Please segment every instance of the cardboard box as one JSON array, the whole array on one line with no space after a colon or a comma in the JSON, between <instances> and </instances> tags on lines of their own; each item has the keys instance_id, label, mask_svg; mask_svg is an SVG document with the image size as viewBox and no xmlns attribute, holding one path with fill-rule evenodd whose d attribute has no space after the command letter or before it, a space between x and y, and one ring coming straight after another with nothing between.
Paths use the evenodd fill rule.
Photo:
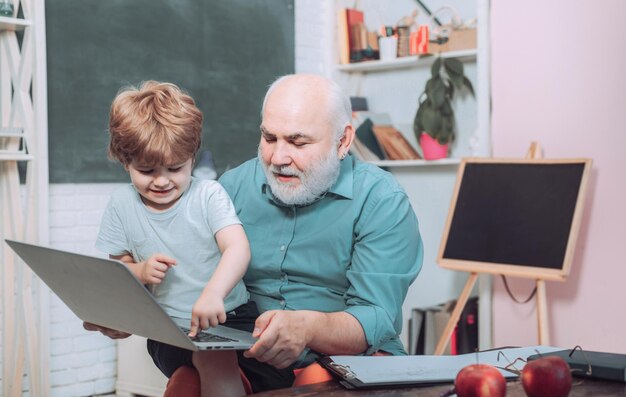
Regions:
<instances>
[{"instance_id":1,"label":"cardboard box","mask_svg":"<svg viewBox=\"0 0 626 397\"><path fill-rule=\"evenodd\" d=\"M450 30L447 43L439 44L431 42L429 44L429 54L436 54L441 52L460 51L462 50L477 49L477 32L475 28L470 29L456 30ZM432 39L436 39L434 36Z\"/></svg>"}]
</instances>

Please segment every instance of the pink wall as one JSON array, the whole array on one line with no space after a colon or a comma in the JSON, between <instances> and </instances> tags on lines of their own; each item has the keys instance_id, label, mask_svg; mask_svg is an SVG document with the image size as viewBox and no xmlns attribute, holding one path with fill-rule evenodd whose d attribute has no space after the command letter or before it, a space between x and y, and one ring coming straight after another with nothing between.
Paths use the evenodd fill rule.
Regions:
<instances>
[{"instance_id":1,"label":"pink wall","mask_svg":"<svg viewBox=\"0 0 626 397\"><path fill-rule=\"evenodd\" d=\"M571 274L565 283L546 282L551 345L566 347L580 345L585 349L626 353L626 43L626 1L620 0L541 0L509 1L492 1L492 82L493 116L492 120L493 154L497 157L523 157L532 139L540 141L545 157L589 157L593 159L593 167L582 226ZM523 305L514 303L507 295L500 280L496 278L494 296L494 346L537 344L537 328L534 302ZM512 289L518 297L526 297L534 285L529 280L511 280Z\"/></svg>"}]
</instances>

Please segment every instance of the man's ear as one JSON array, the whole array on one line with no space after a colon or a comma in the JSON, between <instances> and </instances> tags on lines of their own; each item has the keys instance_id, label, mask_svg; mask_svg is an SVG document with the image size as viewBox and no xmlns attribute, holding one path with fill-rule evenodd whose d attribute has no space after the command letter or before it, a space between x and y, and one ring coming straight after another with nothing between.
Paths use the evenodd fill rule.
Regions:
<instances>
[{"instance_id":1,"label":"man's ear","mask_svg":"<svg viewBox=\"0 0 626 397\"><path fill-rule=\"evenodd\" d=\"M352 124L349 123L344 126L343 136L339 142L338 153L338 157L342 159L346 157L348 154L353 141L354 140L355 132Z\"/></svg>"}]
</instances>

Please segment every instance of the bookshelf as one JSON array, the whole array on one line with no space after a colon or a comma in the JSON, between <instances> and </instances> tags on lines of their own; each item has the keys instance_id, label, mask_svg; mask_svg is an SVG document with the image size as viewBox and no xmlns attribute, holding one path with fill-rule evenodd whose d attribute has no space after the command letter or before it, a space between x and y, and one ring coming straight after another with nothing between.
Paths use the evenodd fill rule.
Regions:
<instances>
[{"instance_id":1,"label":"bookshelf","mask_svg":"<svg viewBox=\"0 0 626 397\"><path fill-rule=\"evenodd\" d=\"M379 60L367 61L349 64L344 64L336 66L338 71L350 73L359 72L371 72L390 71L403 68L420 67L430 67L436 58L436 56L430 55L411 56L398 58L391 60ZM462 51L454 51L442 53L439 55L446 58L453 57L459 58L462 61L476 61L477 50L464 50Z\"/></svg>"},{"instance_id":2,"label":"bookshelf","mask_svg":"<svg viewBox=\"0 0 626 397\"><path fill-rule=\"evenodd\" d=\"M490 156L489 123L489 55L488 42L489 1L479 0L468 2L457 0L450 5L459 9L464 21L477 17L477 48L457 51L444 52L434 55L407 56L388 60L376 60L344 64L335 63L334 77L351 95L364 96L368 100L370 111L389 113L394 126L398 128L414 147L419 147L412 131L413 119L417 110L418 99L430 74L430 68L437 57L459 59L465 66L466 74L474 86L476 96L472 98L468 96L457 97L454 104L458 128L456 141L451 145L451 160L465 157ZM409 15L415 8L415 2L399 0L395 5L397 9L404 8L390 17L391 6L382 8L371 2L365 1L361 3L359 8L365 15L366 26L371 15L369 29L375 29L371 21L396 21L399 15ZM404 162L394 164L394 160L384 160L384 167L428 166L442 163L422 162ZM348 1L336 0L335 8L354 6ZM422 17L417 19L419 23L429 23L422 11ZM459 163L452 160L450 164ZM376 160L375 164L382 165ZM399 128L400 124L406 128Z\"/></svg>"},{"instance_id":3,"label":"bookshelf","mask_svg":"<svg viewBox=\"0 0 626 397\"><path fill-rule=\"evenodd\" d=\"M49 377L49 298L47 289L4 243L5 238L46 243L48 234L47 97L45 34L45 9L43 0L13 0L14 12L12 17L0 16L0 135L0 275L2 279L2 341L1 348L2 354L1 395L8 396L22 395L22 390L31 395L46 397L50 394Z\"/></svg>"},{"instance_id":4,"label":"bookshelf","mask_svg":"<svg viewBox=\"0 0 626 397\"><path fill-rule=\"evenodd\" d=\"M23 31L27 27L31 26L31 21L26 19L10 17L0 16L0 31L4 32L11 31Z\"/></svg>"},{"instance_id":5,"label":"bookshelf","mask_svg":"<svg viewBox=\"0 0 626 397\"><path fill-rule=\"evenodd\" d=\"M419 148L412 128L419 97L430 74L430 68L437 56L458 58L463 64L467 76L474 86L475 97L466 96L456 99L454 104L457 123L457 134L449 158L431 161L423 160L382 160L370 162L391 172L405 190L420 222L420 230L425 246L424 264L420 274L409 290L403 308L404 323L401 338L406 345L408 332L407 321L413 308L436 305L457 298L466 276L458 273L445 270L436 265L436 253L440 245L443 228L448 212L459 163L463 157L489 157L491 153L490 124L490 63L489 36L490 2L486 0L452 0L446 4L457 8L463 20L477 18L477 49L441 53L435 56L412 56L383 61L378 60L347 64L339 64L337 55L332 66L332 76L350 95L366 97L370 111L376 113L388 113L394 125L414 147ZM409 15L418 6L412 0L397 0L382 7L374 1L364 0L358 3L358 8L364 12L365 22L369 29L376 29L378 24L394 24L402 16ZM479 299L479 344L481 349L491 348L491 278L480 276L477 292ZM335 0L335 7L353 7L355 3L345 0ZM418 21L425 23L423 11ZM439 3L430 6L433 12Z\"/></svg>"}]
</instances>

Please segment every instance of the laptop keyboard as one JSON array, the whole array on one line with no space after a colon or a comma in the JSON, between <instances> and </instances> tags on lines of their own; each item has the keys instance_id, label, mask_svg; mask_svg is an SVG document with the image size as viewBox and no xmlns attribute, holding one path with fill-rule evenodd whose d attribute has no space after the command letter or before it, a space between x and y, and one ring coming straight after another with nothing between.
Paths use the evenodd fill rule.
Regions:
<instances>
[{"instance_id":1,"label":"laptop keyboard","mask_svg":"<svg viewBox=\"0 0 626 397\"><path fill-rule=\"evenodd\" d=\"M238 342L237 340L213 334L207 331L201 331L194 337L189 339L195 342ZM187 334L191 331L185 328L181 329Z\"/></svg>"}]
</instances>

